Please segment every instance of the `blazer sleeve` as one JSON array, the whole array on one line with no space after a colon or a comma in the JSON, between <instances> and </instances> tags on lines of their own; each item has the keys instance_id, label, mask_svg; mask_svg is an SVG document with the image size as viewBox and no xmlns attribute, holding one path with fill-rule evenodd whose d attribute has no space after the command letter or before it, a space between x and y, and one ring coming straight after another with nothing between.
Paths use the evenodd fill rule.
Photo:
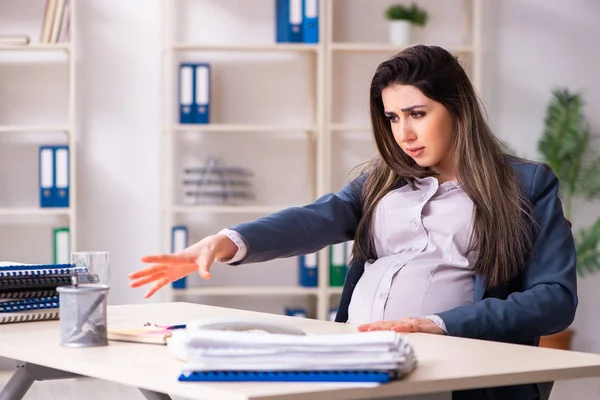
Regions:
<instances>
[{"instance_id":1,"label":"blazer sleeve","mask_svg":"<svg viewBox=\"0 0 600 400\"><path fill-rule=\"evenodd\" d=\"M240 234L247 247L247 255L241 261L230 263L234 265L257 262L262 262L274 259L313 253L328 245L347 241L353 238L362 214L362 187L367 175L363 174L349 183L336 193L327 194L319 198L313 203L300 207L291 207L247 223L236 225L230 228Z\"/></svg>"},{"instance_id":2,"label":"blazer sleeve","mask_svg":"<svg viewBox=\"0 0 600 400\"><path fill-rule=\"evenodd\" d=\"M533 251L525 266L522 277L522 291L510 294L506 299L486 298L471 305L463 306L437 314L444 320L449 335L488 340L522 343L534 340L541 336L556 333L568 327L573 321L578 302L577 289L576 255L573 237L570 227L564 216L561 203L558 197L559 181L550 168L544 165L538 165L534 172L530 195L533 205L534 217L538 225Z\"/></svg>"}]
</instances>

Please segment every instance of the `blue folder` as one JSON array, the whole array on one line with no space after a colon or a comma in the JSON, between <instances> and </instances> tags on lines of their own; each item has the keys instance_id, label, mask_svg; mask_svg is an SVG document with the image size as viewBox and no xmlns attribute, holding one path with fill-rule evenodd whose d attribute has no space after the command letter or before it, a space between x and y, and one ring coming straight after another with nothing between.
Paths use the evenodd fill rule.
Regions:
<instances>
[{"instance_id":1,"label":"blue folder","mask_svg":"<svg viewBox=\"0 0 600 400\"><path fill-rule=\"evenodd\" d=\"M187 374L180 374L178 380L190 382L199 381L242 382L363 382L386 383L398 378L397 372L393 371L389 372L385 371L197 371Z\"/></svg>"},{"instance_id":2,"label":"blue folder","mask_svg":"<svg viewBox=\"0 0 600 400\"><path fill-rule=\"evenodd\" d=\"M40 195L39 193L40 207L46 208L47 207L54 207L55 174L54 150L54 146L39 146L39 153L38 164L39 171L38 176Z\"/></svg>"},{"instance_id":3,"label":"blue folder","mask_svg":"<svg viewBox=\"0 0 600 400\"><path fill-rule=\"evenodd\" d=\"M53 207L69 207L69 173L70 175L69 166L69 146L53 146L54 154L54 177L53 200Z\"/></svg>"},{"instance_id":4,"label":"blue folder","mask_svg":"<svg viewBox=\"0 0 600 400\"><path fill-rule=\"evenodd\" d=\"M193 116L193 122L199 124L208 124L210 120L211 75L210 63L199 63L194 65L194 77L193 81L194 89L193 91L194 95L193 105L194 109L192 112Z\"/></svg>"},{"instance_id":5,"label":"blue folder","mask_svg":"<svg viewBox=\"0 0 600 400\"><path fill-rule=\"evenodd\" d=\"M179 67L178 95L179 97L179 120L180 124L189 124L194 123L194 111L193 106L195 94L194 89L194 71L195 65L191 63L181 63Z\"/></svg>"},{"instance_id":6,"label":"blue folder","mask_svg":"<svg viewBox=\"0 0 600 400\"><path fill-rule=\"evenodd\" d=\"M303 35L304 43L314 44L319 43L319 16L318 12L319 4L319 0L303 0L303 10L302 31Z\"/></svg>"},{"instance_id":7,"label":"blue folder","mask_svg":"<svg viewBox=\"0 0 600 400\"><path fill-rule=\"evenodd\" d=\"M302 25L302 16L303 12L302 7L302 0L275 0L276 43L299 43L303 42Z\"/></svg>"},{"instance_id":8,"label":"blue folder","mask_svg":"<svg viewBox=\"0 0 600 400\"><path fill-rule=\"evenodd\" d=\"M298 257L299 265L299 284L304 287L318 287L318 255L315 253L305 255L301 255Z\"/></svg>"},{"instance_id":9,"label":"blue folder","mask_svg":"<svg viewBox=\"0 0 600 400\"><path fill-rule=\"evenodd\" d=\"M183 225L177 225L172 227L171 236L171 252L174 253L183 251L188 245L188 230L187 226ZM183 277L178 280L172 282L172 287L176 289L186 289L187 277Z\"/></svg>"}]
</instances>

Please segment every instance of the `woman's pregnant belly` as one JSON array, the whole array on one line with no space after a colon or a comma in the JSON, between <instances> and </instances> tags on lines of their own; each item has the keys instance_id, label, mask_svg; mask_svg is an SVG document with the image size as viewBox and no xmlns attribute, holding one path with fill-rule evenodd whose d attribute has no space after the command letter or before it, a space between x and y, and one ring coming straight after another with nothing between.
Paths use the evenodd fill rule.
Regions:
<instances>
[{"instance_id":1,"label":"woman's pregnant belly","mask_svg":"<svg viewBox=\"0 0 600 400\"><path fill-rule=\"evenodd\" d=\"M449 265L431 267L424 265L407 265L400 269L394 276L385 307L384 320L396 320L408 317L413 317L417 318L435 314L457 307L474 303L474 274L466 268Z\"/></svg>"}]
</instances>

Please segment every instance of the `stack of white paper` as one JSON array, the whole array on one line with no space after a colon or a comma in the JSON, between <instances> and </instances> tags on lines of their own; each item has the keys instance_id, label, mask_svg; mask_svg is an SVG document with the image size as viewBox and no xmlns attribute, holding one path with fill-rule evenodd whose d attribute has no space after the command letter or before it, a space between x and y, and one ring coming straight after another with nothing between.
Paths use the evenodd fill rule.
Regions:
<instances>
[{"instance_id":1,"label":"stack of white paper","mask_svg":"<svg viewBox=\"0 0 600 400\"><path fill-rule=\"evenodd\" d=\"M184 372L207 371L393 371L402 376L410 372L417 366L413 348L400 333L389 331L360 332L345 334L326 334L299 336L295 335L211 330L191 330L178 332L171 339L170 345L179 348L187 362Z\"/></svg>"}]
</instances>

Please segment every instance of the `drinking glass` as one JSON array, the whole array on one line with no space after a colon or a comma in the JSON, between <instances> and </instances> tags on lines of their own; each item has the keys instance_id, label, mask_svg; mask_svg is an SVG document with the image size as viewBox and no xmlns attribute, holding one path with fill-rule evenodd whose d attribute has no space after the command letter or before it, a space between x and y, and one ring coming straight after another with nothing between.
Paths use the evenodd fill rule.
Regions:
<instances>
[{"instance_id":1,"label":"drinking glass","mask_svg":"<svg viewBox=\"0 0 600 400\"><path fill-rule=\"evenodd\" d=\"M109 286L110 273L109 262L109 253L106 251L80 251L78 252L73 252L71 256L71 260L78 272L82 274L88 273L99 279L92 283ZM80 282L81 284L85 284L87 282Z\"/></svg>"}]
</instances>

